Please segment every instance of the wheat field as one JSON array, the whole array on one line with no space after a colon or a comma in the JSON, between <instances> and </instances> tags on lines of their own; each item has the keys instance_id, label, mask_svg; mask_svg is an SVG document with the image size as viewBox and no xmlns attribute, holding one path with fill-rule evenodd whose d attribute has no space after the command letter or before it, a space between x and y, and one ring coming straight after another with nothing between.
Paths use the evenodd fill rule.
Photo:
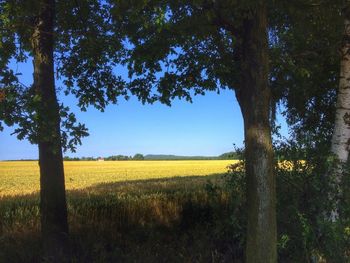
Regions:
<instances>
[{"instance_id":1,"label":"wheat field","mask_svg":"<svg viewBox=\"0 0 350 263\"><path fill-rule=\"evenodd\" d=\"M183 161L85 161L70 161L64 162L66 186L67 190L81 189L103 183L154 179L189 176L201 176L224 173L227 171L227 166L237 161L232 160L187 160ZM0 196L23 195L39 191L39 166L37 161L5 161L0 163Z\"/></svg>"}]
</instances>

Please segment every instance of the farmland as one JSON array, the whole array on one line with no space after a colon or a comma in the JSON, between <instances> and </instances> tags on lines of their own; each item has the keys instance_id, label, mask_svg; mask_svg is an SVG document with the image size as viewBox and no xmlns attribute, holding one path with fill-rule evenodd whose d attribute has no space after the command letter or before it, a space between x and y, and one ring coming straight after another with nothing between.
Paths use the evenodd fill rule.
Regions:
<instances>
[{"instance_id":1,"label":"farmland","mask_svg":"<svg viewBox=\"0 0 350 263\"><path fill-rule=\"evenodd\" d=\"M73 261L80 262L224 262L241 257L242 247L239 238L241 231L233 230L230 224L230 196L223 183L225 179L222 175L226 173L228 165L236 161L123 161L99 162L93 161L65 162L65 168L67 191L68 217ZM37 162L0 162L0 249L0 262L39 262L40 251L39 174ZM232 241L233 231L238 238ZM239 195L234 198L239 201Z\"/></svg>"},{"instance_id":2,"label":"farmland","mask_svg":"<svg viewBox=\"0 0 350 263\"><path fill-rule=\"evenodd\" d=\"M209 160L211 161L116 161L106 162L89 161L65 162L65 168L67 191L68 219L72 252L72 262L242 262L243 255L246 217L244 176L242 172L227 173L227 166L235 161ZM38 162L0 162L0 262L40 262L41 247L40 236L39 183ZM293 163L298 166L292 168L291 162L280 162L280 168L277 180L279 195L277 211L281 231L280 240L291 237L286 246L279 249L280 257L304 258L303 249L297 249L304 232L302 227L305 222L294 211L295 207L287 208L290 203L306 205L307 201L305 193L310 194L310 181L316 178L305 173L307 167L303 161ZM302 260L294 260L290 262L306 262Z\"/></svg>"},{"instance_id":3,"label":"farmland","mask_svg":"<svg viewBox=\"0 0 350 263\"><path fill-rule=\"evenodd\" d=\"M221 160L199 161L194 161L106 161L102 162L94 161L70 161L64 163L65 171L66 190L81 189L92 186L96 184L126 181L144 180L166 178L184 176L204 176L214 174L221 174L227 172L227 166L235 162L231 160ZM0 196L11 195L28 194L39 191L39 166L37 161L24 161L12 162L0 162Z\"/></svg>"}]
</instances>

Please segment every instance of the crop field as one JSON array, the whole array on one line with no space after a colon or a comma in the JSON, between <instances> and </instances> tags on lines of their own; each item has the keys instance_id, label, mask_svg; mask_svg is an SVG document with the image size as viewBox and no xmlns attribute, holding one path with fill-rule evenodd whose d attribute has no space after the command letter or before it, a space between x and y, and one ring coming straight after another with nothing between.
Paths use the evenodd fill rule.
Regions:
<instances>
[{"instance_id":1,"label":"crop field","mask_svg":"<svg viewBox=\"0 0 350 263\"><path fill-rule=\"evenodd\" d=\"M209 160L197 161L180 161L68 161L64 163L66 180L69 232L69 242L72 249L72 262L230 262L243 262L246 209L245 211L244 176L239 168L236 173L227 173L227 166L238 162L231 160ZM0 162L0 262L40 262L40 220L39 197L39 170L38 163L33 161ZM293 189L298 192L305 184L297 170L307 164L302 161L293 163L280 161L279 168L292 173L286 177L279 177L279 188L282 193L288 192L293 197ZM288 182L293 178L302 180L299 187L291 188ZM285 206L280 206L281 222L285 222ZM294 224L289 233L295 233ZM280 195L285 199L285 194Z\"/></svg>"},{"instance_id":2,"label":"crop field","mask_svg":"<svg viewBox=\"0 0 350 263\"><path fill-rule=\"evenodd\" d=\"M166 178L185 176L202 176L226 173L228 165L236 162L231 160L208 160L192 161L187 160L185 161L88 161L68 161L64 163L66 186L67 190L81 189L102 183L106 183L126 181L144 180ZM19 195L28 194L39 191L39 166L37 161L11 161L9 162L0 162L0 196L11 195Z\"/></svg>"},{"instance_id":3,"label":"crop field","mask_svg":"<svg viewBox=\"0 0 350 263\"><path fill-rule=\"evenodd\" d=\"M228 166L236 161L216 160L207 161L107 161L103 162L91 161L73 161L65 162L65 171L67 191L68 218L70 230L70 241L73 248L73 262L223 262L229 250L230 257L240 258L241 246L238 242L236 250L232 251L232 232L228 226L230 216L229 195L222 182ZM38 162L0 162L0 262L39 262L40 248L39 175Z\"/></svg>"}]
</instances>

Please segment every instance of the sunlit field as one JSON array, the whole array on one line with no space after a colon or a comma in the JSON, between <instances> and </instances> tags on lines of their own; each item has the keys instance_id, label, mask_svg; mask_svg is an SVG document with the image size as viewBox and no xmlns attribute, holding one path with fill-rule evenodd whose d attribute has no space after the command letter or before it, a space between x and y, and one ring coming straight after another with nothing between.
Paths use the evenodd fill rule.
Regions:
<instances>
[{"instance_id":1,"label":"sunlit field","mask_svg":"<svg viewBox=\"0 0 350 263\"><path fill-rule=\"evenodd\" d=\"M155 179L185 176L201 176L226 173L228 165L237 162L233 160L188 160L184 161L68 161L64 163L66 186L67 190L80 189L103 183ZM37 161L24 161L12 162L0 162L0 196L9 195L17 195L28 194L39 191L39 166Z\"/></svg>"},{"instance_id":2,"label":"sunlit field","mask_svg":"<svg viewBox=\"0 0 350 263\"><path fill-rule=\"evenodd\" d=\"M227 173L229 165L238 162L231 160L209 160L197 161L188 160L184 161L65 161L65 174L66 178L68 219L70 232L70 245L72 249L72 262L225 262L243 262L245 223L245 206L243 176L241 167L237 165L238 173ZM39 181L39 168L37 162L0 162L0 262L40 262L41 247L40 236ZM289 193L288 198L300 195L299 191L307 185L302 177L302 168L306 163L302 161L294 163L281 161L278 166L288 174L277 178L281 198L286 198L284 193ZM280 199L279 208L280 222L287 222L285 203L294 201ZM285 232L292 237L300 225L298 218L294 218L291 229L285 227ZM297 187L290 187L289 181L296 177ZM279 253L291 253L282 247ZM289 244L290 249L294 248L296 240Z\"/></svg>"},{"instance_id":3,"label":"sunlit field","mask_svg":"<svg viewBox=\"0 0 350 263\"><path fill-rule=\"evenodd\" d=\"M241 258L239 241L232 251L232 239L233 231L230 227L230 215L229 196L225 187L223 175L227 173L227 166L237 161L229 160L213 160L195 161L187 160L185 161L73 161L65 162L65 171L67 191L68 218L70 229L70 241L74 251L72 255L73 262L224 262L225 258ZM0 248L0 262L39 262L40 248L39 175L38 162L24 161L22 162L0 162Z\"/></svg>"}]
</instances>

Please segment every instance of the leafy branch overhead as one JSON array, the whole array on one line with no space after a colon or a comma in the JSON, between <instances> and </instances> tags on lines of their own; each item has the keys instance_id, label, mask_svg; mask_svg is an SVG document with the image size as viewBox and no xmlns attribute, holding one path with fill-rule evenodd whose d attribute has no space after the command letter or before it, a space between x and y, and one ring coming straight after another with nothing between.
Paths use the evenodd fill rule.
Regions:
<instances>
[{"instance_id":1,"label":"leafy branch overhead","mask_svg":"<svg viewBox=\"0 0 350 263\"><path fill-rule=\"evenodd\" d=\"M41 99L33 93L33 87L28 87L18 82L18 80L14 79L7 83L5 82L5 78L3 78L1 83L2 87L2 92L4 92L4 97L0 104L0 128L3 129L3 123L9 126L16 126L13 133L19 140L26 139L36 145L38 142L37 116L36 110ZM77 145L81 145L81 138L88 136L87 129L84 124L78 123L74 114L70 112L68 107L64 107L62 103L59 108L61 119L61 135L63 150L65 151L69 150L73 152L75 151Z\"/></svg>"},{"instance_id":2,"label":"leafy branch overhead","mask_svg":"<svg viewBox=\"0 0 350 263\"><path fill-rule=\"evenodd\" d=\"M116 70L116 66L121 64L126 52L122 45L122 38L117 34L112 33L112 26L110 22L109 5L98 1L56 1L56 19L53 33L55 41L54 51L55 77L62 80L64 94L73 94L78 100L78 106L84 111L90 104L103 112L108 103L116 103L119 96L128 98L128 94L125 81ZM26 87L19 82L18 76L22 72L15 72L10 69L11 63L25 62L32 57L31 39L34 30L35 20L40 9L38 1L22 1L12 0L0 2L0 88L6 96L0 105L0 125L16 126L15 133L19 139L28 138L30 142L37 143L37 133L36 126L37 121L36 112L40 99L32 90L32 86ZM61 105L60 110L63 148L74 150L76 144L80 144L80 138L88 135L86 127L78 122L73 114L69 113L69 109Z\"/></svg>"},{"instance_id":3,"label":"leafy branch overhead","mask_svg":"<svg viewBox=\"0 0 350 263\"><path fill-rule=\"evenodd\" d=\"M236 28L239 28L241 22L239 17L234 16L226 10L235 10L236 5L228 3L216 3L212 5L205 4L208 1L139 1L131 6L128 1L115 1L116 3L112 11L113 21L118 32L123 32L127 37L129 49L127 64L129 71L129 76L132 80L129 87L133 93L138 94L146 91L145 98L149 94L164 103L170 104L173 98L182 98L191 101L192 95L203 94L206 90L219 91L219 88L238 88L238 82L239 66L236 62L240 52L237 43ZM238 10L235 14L239 14Z\"/></svg>"}]
</instances>

